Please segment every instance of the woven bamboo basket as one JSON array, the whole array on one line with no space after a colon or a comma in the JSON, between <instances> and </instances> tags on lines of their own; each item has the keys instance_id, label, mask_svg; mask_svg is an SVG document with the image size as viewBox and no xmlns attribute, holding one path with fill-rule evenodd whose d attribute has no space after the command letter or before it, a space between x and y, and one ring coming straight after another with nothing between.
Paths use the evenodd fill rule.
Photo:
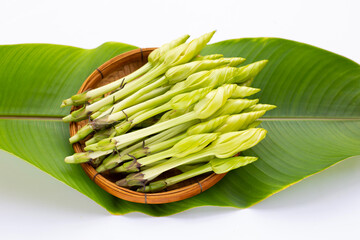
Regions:
<instances>
[{"instance_id":1,"label":"woven bamboo basket","mask_svg":"<svg viewBox=\"0 0 360 240\"><path fill-rule=\"evenodd\" d=\"M126 188L120 187L113 182L119 180L104 174L98 174L91 164L83 162L82 167L86 173L96 184L109 193L119 198L132 202L150 204L163 204L183 200L201 193L211 187L223 178L226 174L216 174L214 173L200 176L183 182L173 186L165 191L157 193L141 193ZM106 62L94 71L85 81L78 92L79 93L89 89L93 89L118 79L125 76L139 68L147 62L147 57L154 48L144 48L130 51L117 56ZM83 121L70 123L70 135L72 136L83 126L89 121L87 119ZM75 152L83 152L85 145L85 140L74 144L73 145ZM172 175L175 171L170 171L158 177L167 177ZM74 106L71 111L75 110Z\"/></svg>"}]
</instances>

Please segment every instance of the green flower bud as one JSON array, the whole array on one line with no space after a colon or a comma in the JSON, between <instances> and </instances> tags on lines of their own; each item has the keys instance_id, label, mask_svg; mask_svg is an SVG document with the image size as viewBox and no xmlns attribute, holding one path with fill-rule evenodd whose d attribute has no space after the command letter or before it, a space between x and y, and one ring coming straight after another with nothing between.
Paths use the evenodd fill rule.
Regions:
<instances>
[{"instance_id":1,"label":"green flower bud","mask_svg":"<svg viewBox=\"0 0 360 240\"><path fill-rule=\"evenodd\" d=\"M170 100L170 104L173 110L174 109L183 109L187 108L191 105L197 102L201 99L212 90L211 89L210 87L206 88L202 88L186 93L180 94L174 97Z\"/></svg>"},{"instance_id":2,"label":"green flower bud","mask_svg":"<svg viewBox=\"0 0 360 240\"><path fill-rule=\"evenodd\" d=\"M90 160L89 153L87 152L82 152L80 153L76 153L71 156L66 157L65 160L66 163L81 163L88 162Z\"/></svg>"},{"instance_id":3,"label":"green flower bud","mask_svg":"<svg viewBox=\"0 0 360 240\"><path fill-rule=\"evenodd\" d=\"M249 71L253 68L249 67L245 67L247 66L239 68L234 67L229 66L225 67L214 69L208 72L207 78L207 82L208 86L212 86L215 87L220 86L224 84L229 84L238 83L242 81L241 79L246 80L246 78L250 73L253 74L253 72ZM190 81L189 78L184 81Z\"/></svg>"},{"instance_id":4,"label":"green flower bud","mask_svg":"<svg viewBox=\"0 0 360 240\"><path fill-rule=\"evenodd\" d=\"M240 167L244 166L253 162L257 160L259 158L255 157L251 157L237 156L239 157L234 157L223 159L219 158L215 158L209 161L214 172L217 174L225 173Z\"/></svg>"},{"instance_id":5,"label":"green flower bud","mask_svg":"<svg viewBox=\"0 0 360 240\"><path fill-rule=\"evenodd\" d=\"M259 111L263 110L267 111L276 108L276 106L275 105L265 104L258 104L250 106L243 111L245 112Z\"/></svg>"},{"instance_id":6,"label":"green flower bud","mask_svg":"<svg viewBox=\"0 0 360 240\"><path fill-rule=\"evenodd\" d=\"M259 126L262 122L262 121L257 120L247 126L246 128L255 128Z\"/></svg>"},{"instance_id":7,"label":"green flower bud","mask_svg":"<svg viewBox=\"0 0 360 240\"><path fill-rule=\"evenodd\" d=\"M207 60L192 62L187 63L170 68L165 74L165 75L169 82L169 84L174 84L187 78L192 74L198 72L206 70L210 70L218 67L228 65L234 62L239 62L239 60L236 61L236 60L228 58L221 58L223 59L211 60Z\"/></svg>"},{"instance_id":8,"label":"green flower bud","mask_svg":"<svg viewBox=\"0 0 360 240\"><path fill-rule=\"evenodd\" d=\"M269 60L261 60L247 65L242 67L238 68L236 76L227 83L238 83L236 84L242 83L249 80L253 78L264 68L268 61Z\"/></svg>"},{"instance_id":9,"label":"green flower bud","mask_svg":"<svg viewBox=\"0 0 360 240\"><path fill-rule=\"evenodd\" d=\"M180 141L172 147L171 151L177 153L172 156L179 158L184 157L191 154L199 151L203 149L217 138L219 134L217 133L207 133L205 134L200 134L194 135L187 137Z\"/></svg>"},{"instance_id":10,"label":"green flower bud","mask_svg":"<svg viewBox=\"0 0 360 240\"><path fill-rule=\"evenodd\" d=\"M213 115L210 117L212 118L224 115L228 115L237 114L241 112L245 109L246 109L255 104L258 102L258 99L251 100L247 99L228 99L224 105Z\"/></svg>"},{"instance_id":11,"label":"green flower bud","mask_svg":"<svg viewBox=\"0 0 360 240\"><path fill-rule=\"evenodd\" d=\"M208 82L215 87L216 86L220 86L224 84L231 83L231 79L233 79L236 75L238 71L238 68L232 67L222 67L224 68L220 68L212 70L211 70L208 78Z\"/></svg>"},{"instance_id":12,"label":"green flower bud","mask_svg":"<svg viewBox=\"0 0 360 240\"><path fill-rule=\"evenodd\" d=\"M210 40L215 32L215 31L211 32L203 35L198 38L191 41L192 42L182 44L175 48L168 51L164 57L164 64L169 67L178 65L184 63L188 62L193 58L200 53L200 52L206 45Z\"/></svg>"},{"instance_id":13,"label":"green flower bud","mask_svg":"<svg viewBox=\"0 0 360 240\"><path fill-rule=\"evenodd\" d=\"M209 117L212 115L225 104L228 99L232 94L235 90L237 85L233 84L226 84L210 92L201 100L194 106L194 110L197 114L198 119L204 119Z\"/></svg>"},{"instance_id":14,"label":"green flower bud","mask_svg":"<svg viewBox=\"0 0 360 240\"><path fill-rule=\"evenodd\" d=\"M223 133L237 131L245 129L252 123L257 119L264 115L266 111L262 110L264 111L259 111L232 115L227 118L223 125L222 125L214 131Z\"/></svg>"},{"instance_id":15,"label":"green flower bud","mask_svg":"<svg viewBox=\"0 0 360 240\"><path fill-rule=\"evenodd\" d=\"M224 115L210 120L208 121L199 123L191 127L187 130L187 133L189 136L192 135L203 133L213 132L216 129L221 125L224 124L224 123L229 116L230 115Z\"/></svg>"},{"instance_id":16,"label":"green flower bud","mask_svg":"<svg viewBox=\"0 0 360 240\"><path fill-rule=\"evenodd\" d=\"M110 150L115 148L117 142L116 141L114 138L108 138L100 141L95 144L90 145L85 147L85 151L103 151Z\"/></svg>"},{"instance_id":17,"label":"green flower bud","mask_svg":"<svg viewBox=\"0 0 360 240\"><path fill-rule=\"evenodd\" d=\"M209 146L209 150L213 151L215 156L219 158L227 158L233 156L239 152L245 150L254 146L264 138L267 132L266 130L259 128L252 128L247 130L225 133L221 135Z\"/></svg>"},{"instance_id":18,"label":"green flower bud","mask_svg":"<svg viewBox=\"0 0 360 240\"><path fill-rule=\"evenodd\" d=\"M199 55L193 58L191 61L196 61L209 60L213 60L218 59L223 57L223 55L221 54L214 54L210 55L202 56Z\"/></svg>"},{"instance_id":19,"label":"green flower bud","mask_svg":"<svg viewBox=\"0 0 360 240\"><path fill-rule=\"evenodd\" d=\"M194 90L199 88L208 87L209 85L208 77L210 73L210 71L200 71L202 72L198 72L191 75L184 81L179 82L174 85L169 91L169 92L174 91L176 92L180 90L186 89L190 90Z\"/></svg>"},{"instance_id":20,"label":"green flower bud","mask_svg":"<svg viewBox=\"0 0 360 240\"><path fill-rule=\"evenodd\" d=\"M186 41L190 36L188 35L184 35L170 42L165 44L151 52L148 57L148 62L152 63L150 64L154 64L157 62L161 62L160 59L164 60L163 59L164 57L168 51L186 42Z\"/></svg>"},{"instance_id":21,"label":"green flower bud","mask_svg":"<svg viewBox=\"0 0 360 240\"><path fill-rule=\"evenodd\" d=\"M225 59L229 61L229 62L228 66L233 67L235 67L242 63L247 59L239 57L238 57L235 57L231 58L223 58Z\"/></svg>"},{"instance_id":22,"label":"green flower bud","mask_svg":"<svg viewBox=\"0 0 360 240\"><path fill-rule=\"evenodd\" d=\"M231 97L232 98L242 98L250 96L260 91L260 89L258 88L253 88L245 86L238 86Z\"/></svg>"},{"instance_id":23,"label":"green flower bud","mask_svg":"<svg viewBox=\"0 0 360 240\"><path fill-rule=\"evenodd\" d=\"M192 90L205 87L210 87L214 88L222 85L227 83L231 83L233 78L234 79L237 75L239 69L234 67L224 67L222 68L214 69L210 71L202 71L195 73L191 75L184 81L176 83L170 90L171 91L177 91L181 89L187 89Z\"/></svg>"},{"instance_id":24,"label":"green flower bud","mask_svg":"<svg viewBox=\"0 0 360 240\"><path fill-rule=\"evenodd\" d=\"M245 82L240 83L239 85L244 86L250 87L254 79L255 78L250 78L250 79L245 81Z\"/></svg>"}]
</instances>

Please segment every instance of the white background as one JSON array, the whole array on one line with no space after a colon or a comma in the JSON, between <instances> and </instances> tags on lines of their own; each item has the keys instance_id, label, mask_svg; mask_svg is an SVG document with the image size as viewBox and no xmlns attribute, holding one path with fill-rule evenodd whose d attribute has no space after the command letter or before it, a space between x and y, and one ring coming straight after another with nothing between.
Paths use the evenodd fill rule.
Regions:
<instances>
[{"instance_id":1,"label":"white background","mask_svg":"<svg viewBox=\"0 0 360 240\"><path fill-rule=\"evenodd\" d=\"M360 205L360 163L354 159L350 159L305 180L269 198L249 209L241 210L232 208L204 207L193 209L169 217L153 218L140 213L133 213L122 216L113 216L88 198L21 160L0 151L0 239L104 239L110 237L121 239L139 238L146 239L182 239L187 238L220 239L360 239L359 227ZM93 48L107 41L119 41L141 47L155 47L186 33L194 37L214 29L218 30L211 42L244 37L280 37L307 43L323 48L360 62L359 1L259 1L229 1L225 0L211 1L69 1L1 1L0 24L0 44L31 43L51 43L69 45L86 48Z\"/></svg>"}]
</instances>

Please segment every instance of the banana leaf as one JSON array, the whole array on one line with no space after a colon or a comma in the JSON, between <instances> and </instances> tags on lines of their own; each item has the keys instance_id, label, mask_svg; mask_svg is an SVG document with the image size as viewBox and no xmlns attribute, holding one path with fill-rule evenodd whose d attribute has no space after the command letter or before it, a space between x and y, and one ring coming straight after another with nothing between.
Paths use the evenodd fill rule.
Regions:
<instances>
[{"instance_id":1,"label":"banana leaf","mask_svg":"<svg viewBox=\"0 0 360 240\"><path fill-rule=\"evenodd\" d=\"M12 154L24 160L89 197L113 214L123 214L136 211L155 216L164 216L174 214L195 207L208 205L246 208L295 183L350 157L360 160L360 65L339 55L308 45L288 40L272 38L245 38L225 41L207 46L201 54L221 53L228 57L246 57L245 64L268 58L269 63L254 80L252 86L263 89L255 96L263 103L276 104L278 108L268 113L263 119L262 127L268 130L267 137L259 144L243 154L257 156L259 160L247 166L228 173L220 182L210 189L192 198L173 203L158 205L136 204L119 199L107 193L90 180L78 165L69 165L64 163L65 156L73 154L73 150L68 142L69 134L68 124L62 123L61 118L69 113L69 109L59 109L61 101L76 93L82 83L91 72L104 62L118 54L137 48L133 46L114 42L106 43L94 49L84 49L60 45L42 44L0 45L0 149Z\"/></svg>"}]
</instances>

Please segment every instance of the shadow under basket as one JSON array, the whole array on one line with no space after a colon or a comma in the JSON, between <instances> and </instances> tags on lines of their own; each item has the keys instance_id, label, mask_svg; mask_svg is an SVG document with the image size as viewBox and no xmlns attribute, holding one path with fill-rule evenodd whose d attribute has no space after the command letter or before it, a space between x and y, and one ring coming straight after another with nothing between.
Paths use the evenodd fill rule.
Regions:
<instances>
[{"instance_id":1,"label":"shadow under basket","mask_svg":"<svg viewBox=\"0 0 360 240\"><path fill-rule=\"evenodd\" d=\"M201 193L211 187L223 178L227 174L217 174L213 173L199 176L177 184L162 192L156 193L143 193L124 188L116 185L113 179L105 174L99 174L90 163L86 163L80 164L86 173L96 184L109 193L119 198L132 202L150 204L163 204L183 200ZM147 61L147 56L156 48L145 48L130 51L117 56L106 62L94 71L85 81L78 92L81 93L89 89L93 89L104 85L127 75L144 65ZM70 123L70 134L71 136L75 135L78 130L88 122L88 120L82 120L84 121ZM81 141L72 145L76 153L84 152L85 141ZM168 177L175 173L173 171L169 171L158 177ZM74 106L71 110L75 110Z\"/></svg>"}]
</instances>

